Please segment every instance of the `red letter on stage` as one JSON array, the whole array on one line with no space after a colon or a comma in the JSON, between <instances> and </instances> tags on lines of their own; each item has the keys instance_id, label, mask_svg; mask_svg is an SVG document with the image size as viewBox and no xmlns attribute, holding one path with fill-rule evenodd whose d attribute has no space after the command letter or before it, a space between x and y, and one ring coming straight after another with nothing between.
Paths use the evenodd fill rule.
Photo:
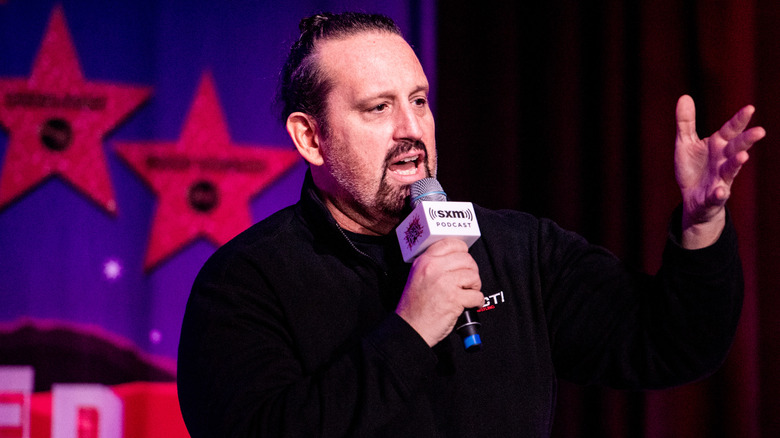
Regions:
<instances>
[{"instance_id":1,"label":"red letter on stage","mask_svg":"<svg viewBox=\"0 0 780 438\"><path fill-rule=\"evenodd\" d=\"M0 370L0 438L30 438L30 406L34 375L33 367L21 366L2 366Z\"/></svg>"}]
</instances>

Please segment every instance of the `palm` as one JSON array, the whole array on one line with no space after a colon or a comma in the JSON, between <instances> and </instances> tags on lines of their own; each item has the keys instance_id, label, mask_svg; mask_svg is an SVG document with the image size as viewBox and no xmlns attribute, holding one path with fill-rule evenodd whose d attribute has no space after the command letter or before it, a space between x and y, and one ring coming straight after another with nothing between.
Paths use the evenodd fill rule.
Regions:
<instances>
[{"instance_id":1,"label":"palm","mask_svg":"<svg viewBox=\"0 0 780 438\"><path fill-rule=\"evenodd\" d=\"M682 193L684 212L692 223L706 222L722 211L725 204L730 195L731 186L737 174L748 158L747 150L765 134L763 128L757 127L745 131L754 111L753 106L746 106L738 112L715 133L711 136L703 139L699 138L695 128L695 108L693 100L688 96L682 96L678 102L677 109L677 133L675 153L675 169L677 181Z\"/></svg>"}]
</instances>

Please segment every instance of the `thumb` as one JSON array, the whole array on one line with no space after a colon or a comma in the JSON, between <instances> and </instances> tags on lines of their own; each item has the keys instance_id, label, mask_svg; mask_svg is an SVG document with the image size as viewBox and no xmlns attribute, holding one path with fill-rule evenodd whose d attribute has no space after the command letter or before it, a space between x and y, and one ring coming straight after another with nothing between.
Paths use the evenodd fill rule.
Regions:
<instances>
[{"instance_id":1,"label":"thumb","mask_svg":"<svg viewBox=\"0 0 780 438\"><path fill-rule=\"evenodd\" d=\"M676 110L677 140L687 140L689 139L694 141L698 140L696 132L696 124L695 119L696 115L694 102L691 96L687 95L683 95L678 100Z\"/></svg>"}]
</instances>

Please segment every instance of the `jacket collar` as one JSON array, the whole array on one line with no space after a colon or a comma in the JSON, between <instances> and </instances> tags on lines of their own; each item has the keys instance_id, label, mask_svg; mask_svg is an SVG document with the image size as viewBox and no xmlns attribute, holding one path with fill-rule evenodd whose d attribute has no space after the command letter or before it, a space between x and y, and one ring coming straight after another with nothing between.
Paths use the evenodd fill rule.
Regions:
<instances>
[{"instance_id":1,"label":"jacket collar","mask_svg":"<svg viewBox=\"0 0 780 438\"><path fill-rule=\"evenodd\" d=\"M329 252L334 250L341 255L352 255L355 261L363 261L370 260L375 266L381 269L387 269L373 257L360 250L350 238L347 232L340 227L322 200L309 170L307 170L302 187L300 200L298 205L303 220L312 234L314 246L324 252ZM390 260L394 257L405 266L409 265L403 264L399 245L395 243L391 246L397 253Z\"/></svg>"},{"instance_id":2,"label":"jacket collar","mask_svg":"<svg viewBox=\"0 0 780 438\"><path fill-rule=\"evenodd\" d=\"M301 195L299 203L303 219L312 231L315 239L324 238L331 242L350 246L349 242L334 218L320 197L319 192L313 180L310 170L307 170L301 191Z\"/></svg>"}]
</instances>

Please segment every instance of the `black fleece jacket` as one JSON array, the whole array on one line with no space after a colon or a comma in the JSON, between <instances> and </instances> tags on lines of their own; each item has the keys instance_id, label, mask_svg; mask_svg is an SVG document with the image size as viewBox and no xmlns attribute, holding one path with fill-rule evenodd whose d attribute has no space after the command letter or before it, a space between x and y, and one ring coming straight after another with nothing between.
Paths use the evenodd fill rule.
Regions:
<instances>
[{"instance_id":1,"label":"black fleece jacket","mask_svg":"<svg viewBox=\"0 0 780 438\"><path fill-rule=\"evenodd\" d=\"M393 237L349 239L325 209L307 175L300 201L248 229L214 253L195 280L184 318L179 349L178 389L182 414L192 437L461 437L549 436L553 419L557 377L584 384L603 384L619 388L661 388L696 380L714 371L722 363L734 336L742 302L742 273L731 222L713 246L695 251L681 249L671 231L661 270L653 276L628 272L612 254L547 221L514 211L492 211L475 206L482 236L469 250L479 266L486 304L479 313L483 351L467 354L454 333L432 349L394 311L409 272Z\"/></svg>"}]
</instances>

